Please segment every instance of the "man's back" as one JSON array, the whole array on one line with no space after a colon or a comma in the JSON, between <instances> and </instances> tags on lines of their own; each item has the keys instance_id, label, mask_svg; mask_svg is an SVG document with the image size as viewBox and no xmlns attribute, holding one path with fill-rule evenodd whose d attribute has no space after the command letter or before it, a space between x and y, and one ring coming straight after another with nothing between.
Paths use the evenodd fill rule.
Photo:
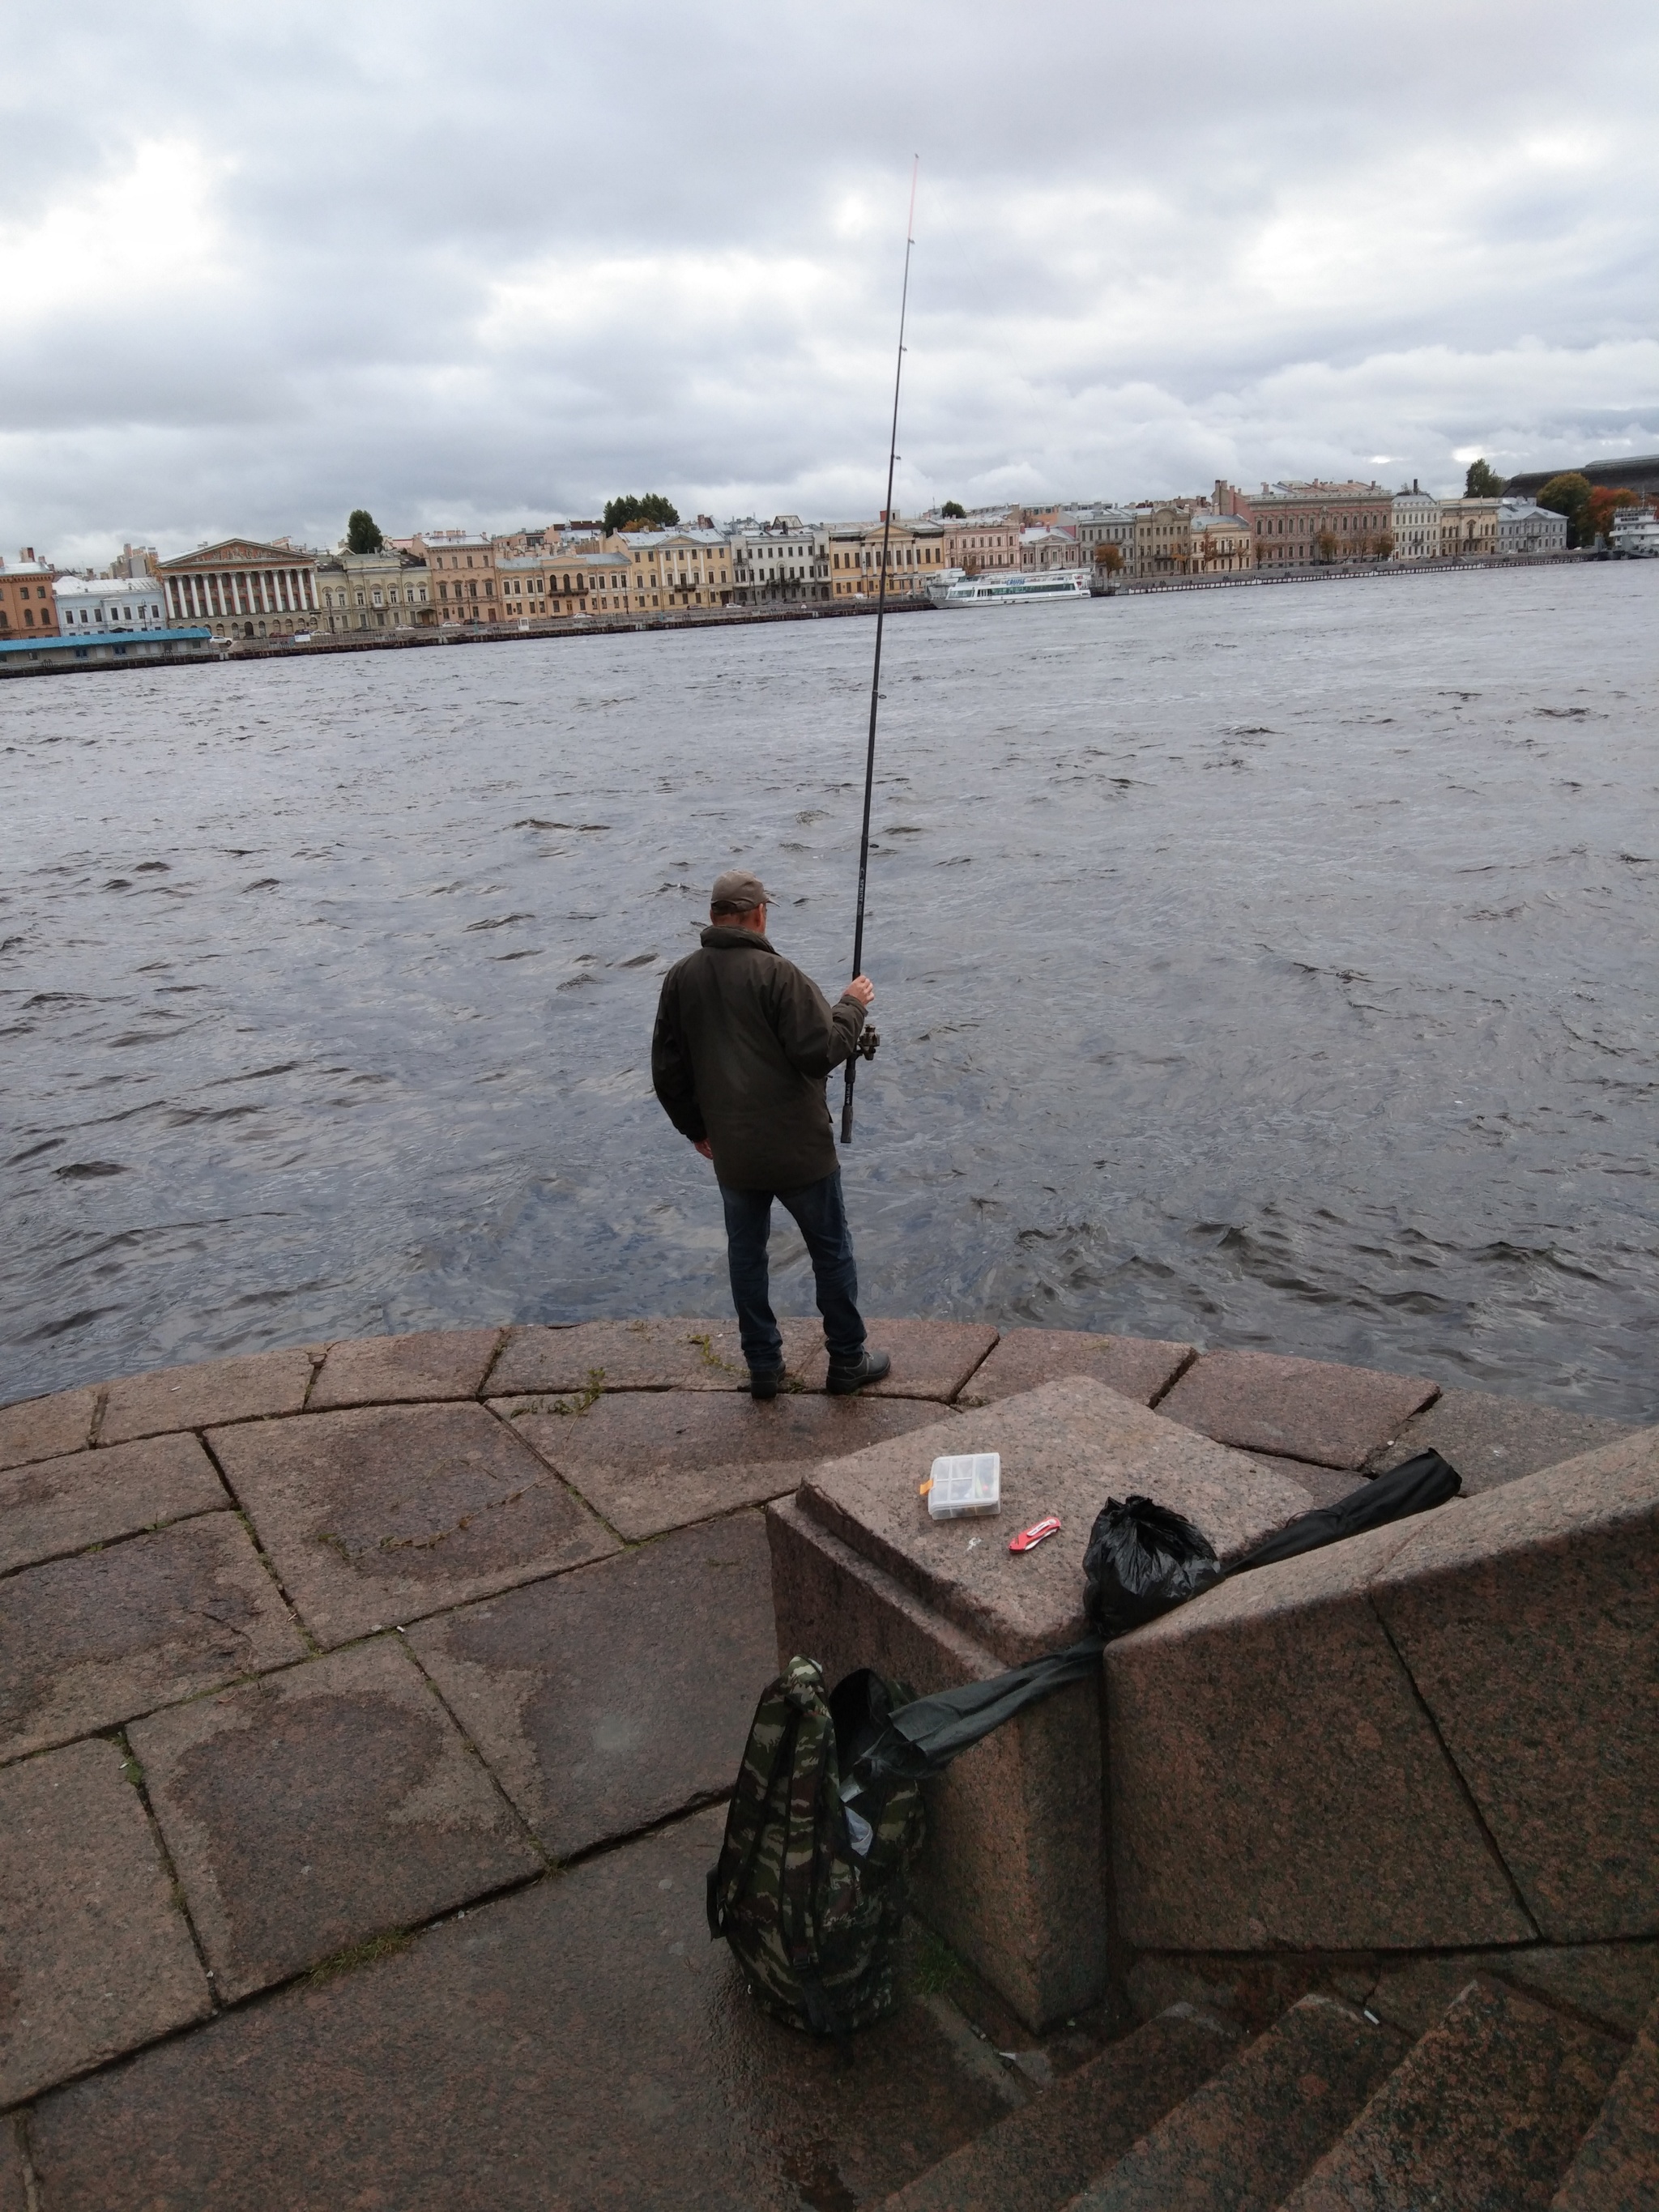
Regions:
<instances>
[{"instance_id":1,"label":"man's back","mask_svg":"<svg viewBox=\"0 0 1659 2212\"><path fill-rule=\"evenodd\" d=\"M837 1162L824 1085L830 1072L848 1058L864 1022L863 1007L847 995L832 1009L817 988L753 928L711 923L698 951L677 964L665 978L653 1042L653 1073L657 1095L677 1127L691 1139L708 1138L720 1183L735 1189L789 1190L835 1173Z\"/></svg>"}]
</instances>

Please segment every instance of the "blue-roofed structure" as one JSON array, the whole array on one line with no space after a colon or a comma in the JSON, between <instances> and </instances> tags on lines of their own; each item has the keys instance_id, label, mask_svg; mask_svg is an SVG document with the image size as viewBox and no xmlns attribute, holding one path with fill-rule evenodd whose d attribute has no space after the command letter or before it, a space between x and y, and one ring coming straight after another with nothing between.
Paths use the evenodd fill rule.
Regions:
<instances>
[{"instance_id":1,"label":"blue-roofed structure","mask_svg":"<svg viewBox=\"0 0 1659 2212\"><path fill-rule=\"evenodd\" d=\"M211 631L204 627L142 631L125 630L0 639L0 676L44 673L52 670L125 663L179 661L217 657L219 650Z\"/></svg>"}]
</instances>

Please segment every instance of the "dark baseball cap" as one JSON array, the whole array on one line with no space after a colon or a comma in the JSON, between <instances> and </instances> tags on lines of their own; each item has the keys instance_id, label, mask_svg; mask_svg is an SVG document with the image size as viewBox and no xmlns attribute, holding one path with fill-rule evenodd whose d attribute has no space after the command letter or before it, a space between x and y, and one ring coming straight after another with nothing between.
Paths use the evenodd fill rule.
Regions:
<instances>
[{"instance_id":1,"label":"dark baseball cap","mask_svg":"<svg viewBox=\"0 0 1659 2212\"><path fill-rule=\"evenodd\" d=\"M772 896L757 875L743 870L730 870L720 874L714 883L710 897L711 909L720 908L744 912L773 903Z\"/></svg>"}]
</instances>

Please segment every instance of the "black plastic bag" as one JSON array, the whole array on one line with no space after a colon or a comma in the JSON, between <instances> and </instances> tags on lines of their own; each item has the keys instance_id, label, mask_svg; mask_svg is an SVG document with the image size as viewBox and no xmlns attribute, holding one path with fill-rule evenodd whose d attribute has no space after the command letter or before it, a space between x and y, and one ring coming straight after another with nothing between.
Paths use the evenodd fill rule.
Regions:
<instances>
[{"instance_id":1,"label":"black plastic bag","mask_svg":"<svg viewBox=\"0 0 1659 2212\"><path fill-rule=\"evenodd\" d=\"M1199 1528L1182 1516L1138 1493L1121 1502L1109 1498L1094 1522L1085 1557L1085 1610L1091 1626L1103 1638L1112 1638L1140 1626L1212 1585L1224 1571L1213 1549Z\"/></svg>"}]
</instances>

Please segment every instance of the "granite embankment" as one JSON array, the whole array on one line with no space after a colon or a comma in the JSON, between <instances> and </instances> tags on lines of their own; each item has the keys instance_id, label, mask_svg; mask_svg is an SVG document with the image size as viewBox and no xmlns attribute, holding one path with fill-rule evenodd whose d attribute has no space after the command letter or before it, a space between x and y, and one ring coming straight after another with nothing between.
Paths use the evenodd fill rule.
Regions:
<instances>
[{"instance_id":1,"label":"granite embankment","mask_svg":"<svg viewBox=\"0 0 1659 2212\"><path fill-rule=\"evenodd\" d=\"M1297 1493L1332 1499L1425 1443L1444 1450L1480 1500L1576 1456L1646 1447L1613 1425L1398 1375L1139 1340L909 1321L877 1324L895 1374L860 1401L826 1398L816 1323L787 1325L794 1389L769 1406L750 1401L730 1324L683 1320L486 1329L316 1345L129 1378L0 1408L0 2205L76 2212L144 2207L703 2205L851 2208L902 2191L907 2203L1160 2205L1255 2133L1274 2203L1346 2203L1347 2162L1469 2158L1531 2130L1531 2204L1571 2170L1575 2209L1632 2203L1653 2172L1642 2135L1659 1944L1540 1942L1523 1924L1466 1957L1119 1950L1106 1999L1037 2035L959 1957L918 1928L903 2011L843 2053L767 2022L702 1925L702 1886L751 1705L777 1656L765 1513L828 1462L935 1450L1079 1375L1119 1395L1125 1422L1211 1438ZM1434 2118L1449 2069L1474 2103Z\"/></svg>"}]
</instances>

